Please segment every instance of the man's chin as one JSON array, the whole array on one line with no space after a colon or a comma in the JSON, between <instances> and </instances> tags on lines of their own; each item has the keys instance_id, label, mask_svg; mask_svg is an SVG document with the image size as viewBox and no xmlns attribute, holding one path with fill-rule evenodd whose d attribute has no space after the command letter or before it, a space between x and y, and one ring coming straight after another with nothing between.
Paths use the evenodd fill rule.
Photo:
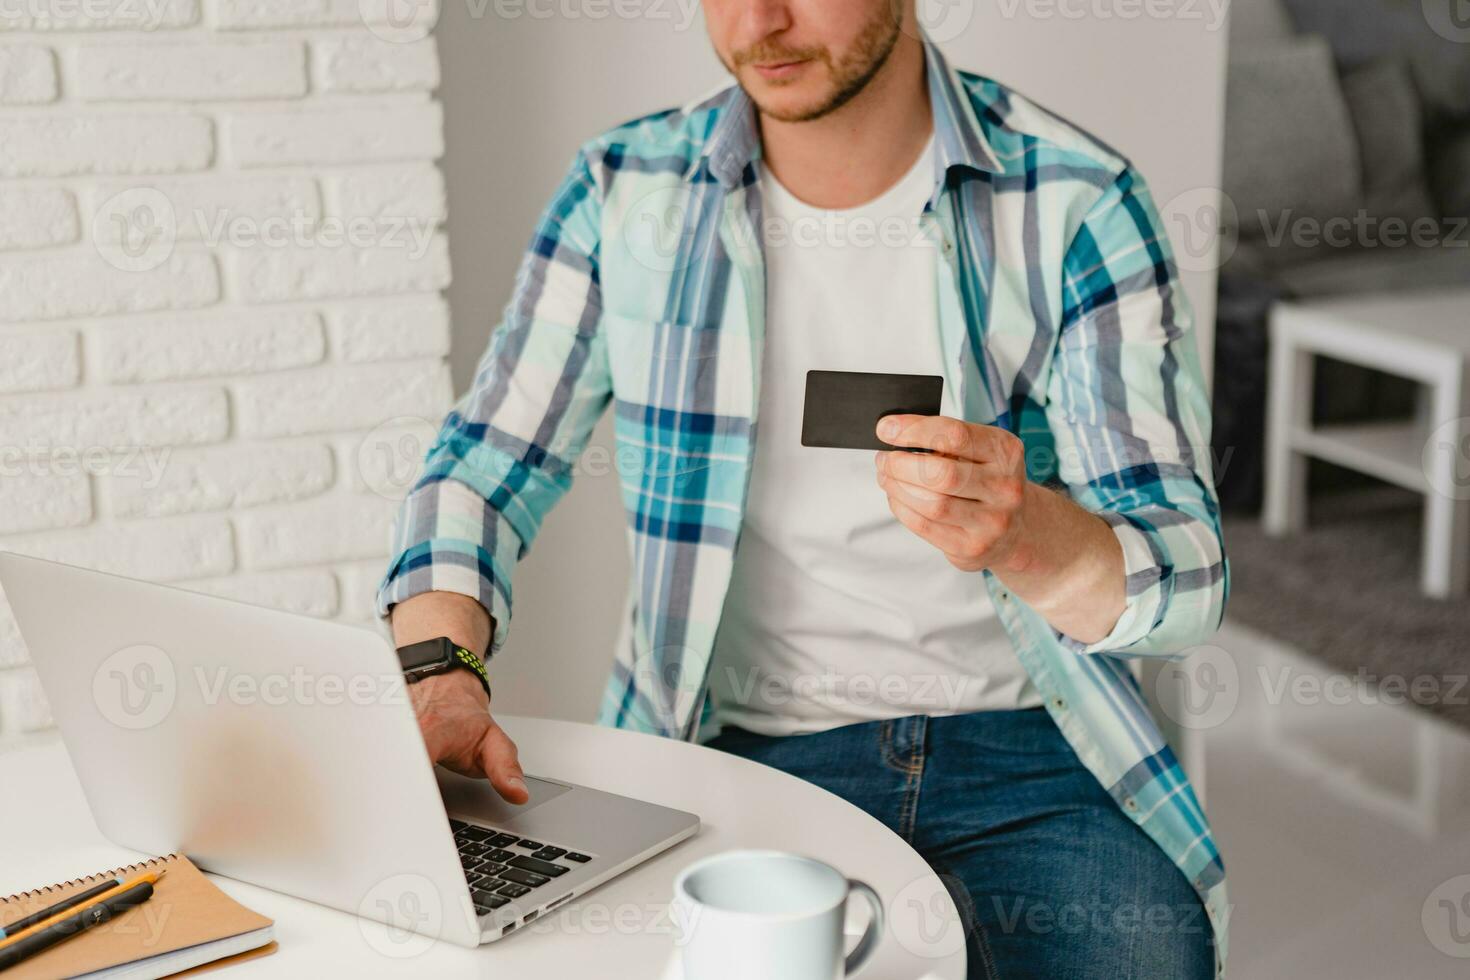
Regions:
<instances>
[{"instance_id":1,"label":"man's chin","mask_svg":"<svg viewBox=\"0 0 1470 980\"><path fill-rule=\"evenodd\" d=\"M762 82L749 83L742 79L741 85L763 116L782 122L802 122L816 118L828 111L831 100L831 93L827 91L812 92L814 86L804 85L781 86Z\"/></svg>"}]
</instances>

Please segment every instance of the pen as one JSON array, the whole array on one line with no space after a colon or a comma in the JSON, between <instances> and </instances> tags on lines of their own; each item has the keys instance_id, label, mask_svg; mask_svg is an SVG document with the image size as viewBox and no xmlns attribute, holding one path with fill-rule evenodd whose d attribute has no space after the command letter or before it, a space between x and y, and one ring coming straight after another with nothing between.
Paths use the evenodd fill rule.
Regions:
<instances>
[{"instance_id":1,"label":"pen","mask_svg":"<svg viewBox=\"0 0 1470 980\"><path fill-rule=\"evenodd\" d=\"M0 944L0 971L95 926L103 924L119 913L147 901L154 894L154 884L164 871L141 876L118 888L93 898L78 909L44 921L29 928Z\"/></svg>"},{"instance_id":2,"label":"pen","mask_svg":"<svg viewBox=\"0 0 1470 980\"><path fill-rule=\"evenodd\" d=\"M93 887L71 896L5 926L0 926L0 940L13 936L25 929L58 915L120 885L119 879L114 878L98 884Z\"/></svg>"}]
</instances>

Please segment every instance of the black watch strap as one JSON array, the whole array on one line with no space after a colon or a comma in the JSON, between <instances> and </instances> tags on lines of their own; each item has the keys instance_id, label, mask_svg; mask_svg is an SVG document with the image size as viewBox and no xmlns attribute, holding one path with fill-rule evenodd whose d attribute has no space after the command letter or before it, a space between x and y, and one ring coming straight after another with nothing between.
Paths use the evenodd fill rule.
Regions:
<instances>
[{"instance_id":1,"label":"black watch strap","mask_svg":"<svg viewBox=\"0 0 1470 980\"><path fill-rule=\"evenodd\" d=\"M479 678L489 701L492 696L492 692L484 662L476 654L465 648L457 645L453 645L452 655L458 665L471 671Z\"/></svg>"},{"instance_id":2,"label":"black watch strap","mask_svg":"<svg viewBox=\"0 0 1470 980\"><path fill-rule=\"evenodd\" d=\"M416 683L424 678L459 669L465 669L475 674L485 690L488 700L491 696L491 689L483 660L471 651L453 642L450 638L441 636L436 638L411 644L398 648L399 662L409 683Z\"/></svg>"}]
</instances>

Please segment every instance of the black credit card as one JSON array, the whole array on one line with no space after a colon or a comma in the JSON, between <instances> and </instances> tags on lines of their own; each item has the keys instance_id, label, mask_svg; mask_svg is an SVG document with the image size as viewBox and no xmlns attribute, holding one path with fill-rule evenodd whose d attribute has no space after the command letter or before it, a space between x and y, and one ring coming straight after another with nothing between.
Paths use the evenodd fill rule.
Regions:
<instances>
[{"instance_id":1,"label":"black credit card","mask_svg":"<svg viewBox=\"0 0 1470 980\"><path fill-rule=\"evenodd\" d=\"M878 440L875 429L881 417L894 414L940 415L943 389L942 376L812 370L807 372L801 444L810 447L882 450L898 448Z\"/></svg>"}]
</instances>

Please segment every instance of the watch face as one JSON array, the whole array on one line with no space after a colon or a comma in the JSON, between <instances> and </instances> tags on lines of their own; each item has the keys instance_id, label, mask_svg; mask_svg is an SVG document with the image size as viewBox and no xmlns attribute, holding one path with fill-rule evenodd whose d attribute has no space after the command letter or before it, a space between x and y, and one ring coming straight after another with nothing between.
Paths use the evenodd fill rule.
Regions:
<instances>
[{"instance_id":1,"label":"watch face","mask_svg":"<svg viewBox=\"0 0 1470 980\"><path fill-rule=\"evenodd\" d=\"M447 659L446 643L440 638L412 644L398 649L401 666L404 672L411 672L422 668L445 663Z\"/></svg>"}]
</instances>

